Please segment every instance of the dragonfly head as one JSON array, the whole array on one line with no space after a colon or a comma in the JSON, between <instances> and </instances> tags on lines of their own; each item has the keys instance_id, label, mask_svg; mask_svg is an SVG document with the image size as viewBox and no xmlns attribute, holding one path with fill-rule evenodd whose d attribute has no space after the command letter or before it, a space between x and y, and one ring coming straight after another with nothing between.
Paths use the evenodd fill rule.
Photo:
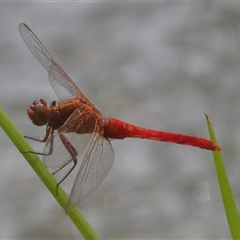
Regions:
<instances>
[{"instance_id":1,"label":"dragonfly head","mask_svg":"<svg viewBox=\"0 0 240 240\"><path fill-rule=\"evenodd\" d=\"M32 121L34 125L38 126L42 126L47 124L49 120L49 116L50 112L48 106L47 108L47 103L42 99L37 99L28 107L27 112L29 117Z\"/></svg>"}]
</instances>

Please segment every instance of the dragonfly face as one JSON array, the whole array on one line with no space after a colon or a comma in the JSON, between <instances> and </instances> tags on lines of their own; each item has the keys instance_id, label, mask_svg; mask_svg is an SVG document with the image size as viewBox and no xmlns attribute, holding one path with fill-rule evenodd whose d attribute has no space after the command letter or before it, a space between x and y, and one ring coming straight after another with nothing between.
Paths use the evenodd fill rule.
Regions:
<instances>
[{"instance_id":1,"label":"dragonfly face","mask_svg":"<svg viewBox=\"0 0 240 240\"><path fill-rule=\"evenodd\" d=\"M48 108L47 105L47 103L42 99L37 99L30 105L27 111L29 117L32 121L34 125L39 126L41 126L46 125L51 117L52 113L52 111L54 111L55 104L53 101L52 106L52 108Z\"/></svg>"}]
</instances>

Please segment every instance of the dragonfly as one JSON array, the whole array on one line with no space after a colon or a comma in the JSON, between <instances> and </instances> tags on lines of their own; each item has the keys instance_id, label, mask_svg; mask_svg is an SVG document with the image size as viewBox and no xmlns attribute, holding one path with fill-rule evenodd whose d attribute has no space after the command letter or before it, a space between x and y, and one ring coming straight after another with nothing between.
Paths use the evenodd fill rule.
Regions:
<instances>
[{"instance_id":1,"label":"dragonfly","mask_svg":"<svg viewBox=\"0 0 240 240\"><path fill-rule=\"evenodd\" d=\"M140 138L192 146L214 151L221 151L221 147L209 140L199 137L169 132L148 129L130 124L114 118L103 118L100 112L82 92L62 68L52 57L37 37L25 23L19 24L19 31L22 38L27 47L42 66L48 73L49 80L52 87L60 101L54 101L48 106L45 100L41 99L36 100L28 107L27 112L30 119L35 126L46 126L46 131L45 135L42 139L34 136L25 136L26 138L45 143L43 152L32 151L28 153L42 155L45 166L52 170L53 175L64 169L65 171L64 175L57 184L57 188L70 174L76 167L77 171L66 208L67 212L71 210L82 200L98 187L112 167L114 159L114 152L110 140L114 139L135 138Z\"/></svg>"}]
</instances>

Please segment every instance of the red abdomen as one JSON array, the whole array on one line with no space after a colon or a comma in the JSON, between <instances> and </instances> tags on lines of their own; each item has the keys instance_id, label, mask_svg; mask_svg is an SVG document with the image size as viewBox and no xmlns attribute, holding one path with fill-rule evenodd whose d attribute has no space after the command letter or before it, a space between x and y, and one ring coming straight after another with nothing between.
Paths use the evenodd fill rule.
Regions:
<instances>
[{"instance_id":1,"label":"red abdomen","mask_svg":"<svg viewBox=\"0 0 240 240\"><path fill-rule=\"evenodd\" d=\"M153 140L173 143L192 146L210 150L216 150L220 151L221 147L209 140L200 137L192 136L176 133L154 130L143 128L126 123L116 119L111 118L104 121L104 137L108 138L117 139L122 139L127 137L136 138L143 138Z\"/></svg>"}]
</instances>

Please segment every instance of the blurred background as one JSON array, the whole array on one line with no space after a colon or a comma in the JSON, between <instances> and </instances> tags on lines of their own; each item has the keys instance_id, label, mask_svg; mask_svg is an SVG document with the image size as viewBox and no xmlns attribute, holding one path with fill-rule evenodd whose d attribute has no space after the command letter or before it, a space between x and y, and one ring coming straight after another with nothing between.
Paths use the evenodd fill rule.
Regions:
<instances>
[{"instance_id":1,"label":"blurred background","mask_svg":"<svg viewBox=\"0 0 240 240\"><path fill-rule=\"evenodd\" d=\"M0 77L1 81L0 94L1 105L23 134L43 136L46 128L35 127L27 117L26 109L34 99L43 98L49 102L57 98L49 83L47 73L26 47L19 34L18 26L21 21L27 23L56 60L76 83L83 92L100 110L104 117L113 117L144 127L199 136L209 138L204 113L208 113L212 121L219 143L224 150L223 155L238 209L240 208L240 147L240 16L240 3L162 3L109 3L42 3L37 3L0 3ZM196 238L201 239L230 238L228 227L221 198L211 152L191 147L138 139L112 140L116 160L111 170L101 185L87 198L79 204L79 208L102 239L186 239ZM0 132L0 239L16 239L81 239L81 236L27 163L2 130ZM42 150L44 146L40 143L30 142L34 149ZM64 184L66 191L70 192L71 184Z\"/></svg>"}]
</instances>

